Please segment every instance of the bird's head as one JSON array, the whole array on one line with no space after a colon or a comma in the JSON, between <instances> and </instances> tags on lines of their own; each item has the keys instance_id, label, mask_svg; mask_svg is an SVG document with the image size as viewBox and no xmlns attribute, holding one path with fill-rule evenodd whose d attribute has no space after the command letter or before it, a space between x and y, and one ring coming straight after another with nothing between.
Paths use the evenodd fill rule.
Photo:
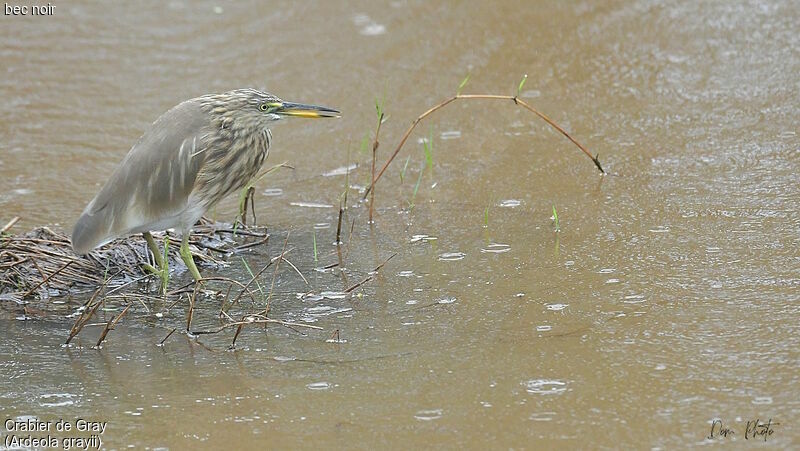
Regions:
<instances>
[{"instance_id":1,"label":"bird's head","mask_svg":"<svg viewBox=\"0 0 800 451\"><path fill-rule=\"evenodd\" d=\"M206 104L212 114L216 114L224 122L230 121L237 122L241 125L269 127L272 123L288 117L320 118L327 117L340 117L340 112L334 109L320 106L285 101L272 94L253 89L239 89L220 94L208 96Z\"/></svg>"}]
</instances>

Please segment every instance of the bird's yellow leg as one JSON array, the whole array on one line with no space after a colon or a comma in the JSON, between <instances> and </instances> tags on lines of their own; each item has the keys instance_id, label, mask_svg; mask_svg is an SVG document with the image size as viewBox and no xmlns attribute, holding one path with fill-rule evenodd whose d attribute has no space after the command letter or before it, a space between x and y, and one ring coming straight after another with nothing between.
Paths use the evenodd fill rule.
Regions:
<instances>
[{"instance_id":1,"label":"bird's yellow leg","mask_svg":"<svg viewBox=\"0 0 800 451\"><path fill-rule=\"evenodd\" d=\"M157 266L159 270L163 271L164 267L164 262L161 253L150 232L144 232L143 235L150 250L154 257ZM147 264L145 267L150 266L151 269L153 267Z\"/></svg>"},{"instance_id":2,"label":"bird's yellow leg","mask_svg":"<svg viewBox=\"0 0 800 451\"><path fill-rule=\"evenodd\" d=\"M143 264L144 269L158 276L161 280L161 290L162 294L166 294L169 278L168 257L168 239L165 240L164 256L162 256L159 249L152 236L149 232L144 232L143 235L151 252L153 253L155 261L159 269L157 269L147 263Z\"/></svg>"},{"instance_id":3,"label":"bird's yellow leg","mask_svg":"<svg viewBox=\"0 0 800 451\"><path fill-rule=\"evenodd\" d=\"M188 231L183 234L182 242L180 249L180 254L182 258L186 264L195 281L199 282L201 278L199 271L196 266L191 252L188 245L189 232Z\"/></svg>"}]
</instances>

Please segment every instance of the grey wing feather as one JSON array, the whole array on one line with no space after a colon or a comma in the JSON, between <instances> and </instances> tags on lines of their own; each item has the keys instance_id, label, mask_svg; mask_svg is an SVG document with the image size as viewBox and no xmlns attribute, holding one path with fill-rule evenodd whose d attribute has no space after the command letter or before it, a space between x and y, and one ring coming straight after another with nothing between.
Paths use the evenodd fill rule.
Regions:
<instances>
[{"instance_id":1,"label":"grey wing feather","mask_svg":"<svg viewBox=\"0 0 800 451\"><path fill-rule=\"evenodd\" d=\"M210 120L196 102L190 100L182 103L165 113L155 121L132 148L94 199L90 202L75 225L72 238L73 248L78 254L84 254L116 237L134 233L181 225L174 222L188 209L188 199L194 187L195 180L205 160L206 137L210 131Z\"/></svg>"}]
</instances>

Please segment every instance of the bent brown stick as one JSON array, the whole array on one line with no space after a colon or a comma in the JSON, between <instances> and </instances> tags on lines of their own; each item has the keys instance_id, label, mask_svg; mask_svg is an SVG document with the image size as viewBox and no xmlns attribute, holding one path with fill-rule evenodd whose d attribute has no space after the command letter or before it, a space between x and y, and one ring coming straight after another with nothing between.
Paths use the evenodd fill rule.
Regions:
<instances>
[{"instance_id":1,"label":"bent brown stick","mask_svg":"<svg viewBox=\"0 0 800 451\"><path fill-rule=\"evenodd\" d=\"M481 99L510 100L535 114L536 115L561 133L581 150L585 154L590 158L602 174L607 174L600 163L597 155L593 156L586 147L581 144L559 125L547 116L539 111L517 96L505 95L473 94L456 94L456 95L443 101L427 110L415 119L403 135L399 143L390 157L378 173L377 176L373 176L372 182L363 195L364 200L369 195L375 184L381 177L407 141L413 131L419 123L428 116L440 109L453 102L460 99Z\"/></svg>"}]
</instances>

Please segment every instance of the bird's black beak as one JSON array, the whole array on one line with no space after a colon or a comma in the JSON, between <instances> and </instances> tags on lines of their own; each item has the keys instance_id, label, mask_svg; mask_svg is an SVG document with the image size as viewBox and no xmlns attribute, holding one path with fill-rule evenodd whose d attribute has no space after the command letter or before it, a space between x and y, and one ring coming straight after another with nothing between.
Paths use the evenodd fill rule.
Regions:
<instances>
[{"instance_id":1,"label":"bird's black beak","mask_svg":"<svg viewBox=\"0 0 800 451\"><path fill-rule=\"evenodd\" d=\"M280 106L273 112L282 115L310 118L335 117L340 117L340 112L334 109L320 106L296 103L288 102L281 102Z\"/></svg>"}]
</instances>

